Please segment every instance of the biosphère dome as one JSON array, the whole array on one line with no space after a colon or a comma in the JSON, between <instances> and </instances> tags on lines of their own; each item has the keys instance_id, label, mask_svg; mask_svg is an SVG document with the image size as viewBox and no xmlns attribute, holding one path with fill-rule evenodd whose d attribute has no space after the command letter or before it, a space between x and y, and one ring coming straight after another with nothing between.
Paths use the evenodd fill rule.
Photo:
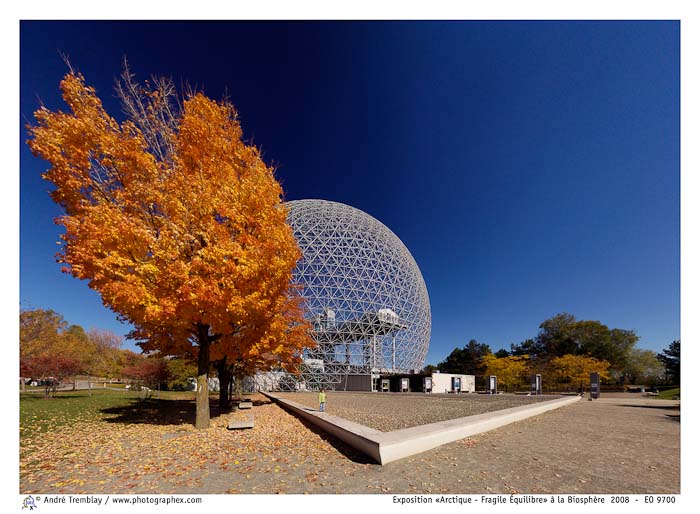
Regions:
<instances>
[{"instance_id":1,"label":"biosph\u00e8re dome","mask_svg":"<svg viewBox=\"0 0 700 514\"><path fill-rule=\"evenodd\" d=\"M322 200L299 200L286 203L289 222L303 254L294 272L294 282L300 285L308 319L313 323L317 348L307 351L304 375L307 382L329 385L340 382L342 375L352 373L405 372L422 368L430 341L431 317L428 293L422 274L410 252L398 237L379 221L361 210L344 204Z\"/></svg>"}]
</instances>

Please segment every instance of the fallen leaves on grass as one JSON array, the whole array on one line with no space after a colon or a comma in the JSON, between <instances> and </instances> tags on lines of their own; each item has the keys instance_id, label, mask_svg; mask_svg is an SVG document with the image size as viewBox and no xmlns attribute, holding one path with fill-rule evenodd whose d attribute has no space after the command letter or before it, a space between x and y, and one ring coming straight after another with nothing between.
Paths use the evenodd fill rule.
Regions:
<instances>
[{"instance_id":1,"label":"fallen leaves on grass","mask_svg":"<svg viewBox=\"0 0 700 514\"><path fill-rule=\"evenodd\" d=\"M312 461L321 463L346 458L317 433L307 428L297 419L271 404L254 407L256 426L252 430L231 431L226 428L229 422L242 414L236 412L214 418L209 429L200 431L189 425L110 423L109 418L76 422L63 425L59 430L47 431L39 437L20 438L20 491L24 493L133 493L197 492L206 487L207 477L213 474L220 480L223 471L245 480L252 473L270 473L278 482L281 474L301 474L297 462Z\"/></svg>"}]
</instances>

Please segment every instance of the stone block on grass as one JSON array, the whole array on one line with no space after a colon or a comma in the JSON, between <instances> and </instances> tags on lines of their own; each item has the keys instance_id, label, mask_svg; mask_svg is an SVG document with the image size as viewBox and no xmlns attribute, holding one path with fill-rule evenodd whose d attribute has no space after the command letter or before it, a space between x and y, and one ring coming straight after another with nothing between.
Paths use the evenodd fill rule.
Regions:
<instances>
[{"instance_id":1,"label":"stone block on grass","mask_svg":"<svg viewBox=\"0 0 700 514\"><path fill-rule=\"evenodd\" d=\"M228 429L230 430L247 429L254 428L254 420L252 416L247 419L243 420L233 420L229 422Z\"/></svg>"}]
</instances>

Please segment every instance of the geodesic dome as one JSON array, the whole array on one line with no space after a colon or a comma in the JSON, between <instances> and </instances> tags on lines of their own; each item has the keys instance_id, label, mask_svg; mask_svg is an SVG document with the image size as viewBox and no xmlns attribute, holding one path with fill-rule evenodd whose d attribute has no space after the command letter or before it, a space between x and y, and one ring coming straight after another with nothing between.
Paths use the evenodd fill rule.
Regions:
<instances>
[{"instance_id":1,"label":"geodesic dome","mask_svg":"<svg viewBox=\"0 0 700 514\"><path fill-rule=\"evenodd\" d=\"M430 338L431 318L428 292L419 268L407 248L393 232L373 217L358 209L344 204L321 200L298 200L287 203L288 219L303 255L294 273L294 281L301 286L301 293L305 300L306 316L313 324L317 348L307 351L303 375L308 384L330 387L342 381L343 375L397 372L421 369L426 356Z\"/></svg>"}]
</instances>

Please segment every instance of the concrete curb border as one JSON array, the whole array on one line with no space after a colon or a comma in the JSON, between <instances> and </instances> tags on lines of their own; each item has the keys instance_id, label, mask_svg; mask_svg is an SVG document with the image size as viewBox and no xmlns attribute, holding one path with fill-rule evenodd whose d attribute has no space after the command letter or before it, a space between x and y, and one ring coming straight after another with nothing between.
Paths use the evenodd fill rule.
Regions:
<instances>
[{"instance_id":1,"label":"concrete curb border","mask_svg":"<svg viewBox=\"0 0 700 514\"><path fill-rule=\"evenodd\" d=\"M324 412L319 411L280 397L268 392L262 393L289 411L317 426L370 457L381 465L432 449L436 447L480 433L488 431L579 401L581 396L560 398L501 410L497 411L388 432L382 432Z\"/></svg>"},{"instance_id":2,"label":"concrete curb border","mask_svg":"<svg viewBox=\"0 0 700 514\"><path fill-rule=\"evenodd\" d=\"M380 444L378 438L382 432L351 421L310 408L289 400L283 399L269 392L261 392L293 414L306 420L343 441L350 446L367 455L381 464Z\"/></svg>"}]
</instances>

